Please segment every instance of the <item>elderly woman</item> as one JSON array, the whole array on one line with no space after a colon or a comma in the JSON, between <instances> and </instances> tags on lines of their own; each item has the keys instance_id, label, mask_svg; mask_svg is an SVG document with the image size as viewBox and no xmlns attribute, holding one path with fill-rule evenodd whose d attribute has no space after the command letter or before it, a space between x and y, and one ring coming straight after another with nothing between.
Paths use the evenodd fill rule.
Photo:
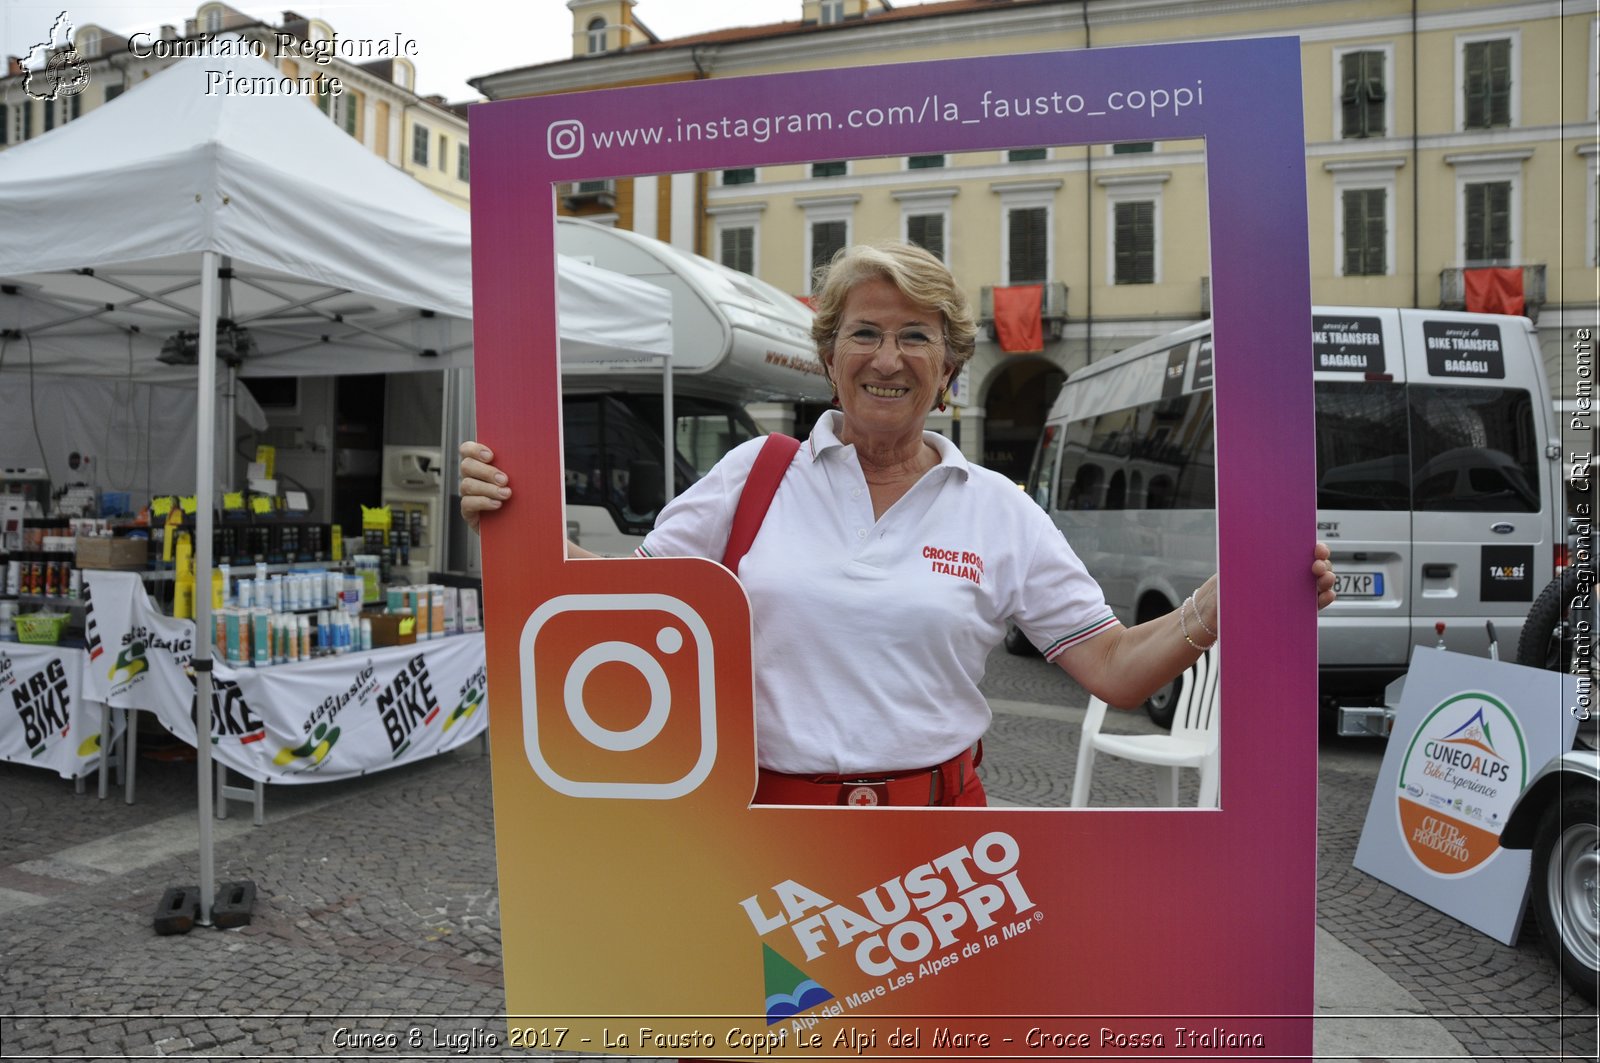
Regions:
<instances>
[{"instance_id":1,"label":"elderly woman","mask_svg":"<svg viewBox=\"0 0 1600 1063\"><path fill-rule=\"evenodd\" d=\"M1004 476L969 463L950 441L923 428L930 409L943 408L950 382L973 352L976 328L968 302L944 264L919 247L894 245L848 247L828 267L817 295L813 335L839 408L824 415L788 466L756 538L737 568L752 605L759 777L756 804L875 803L964 806L985 804L973 754L992 719L978 682L1010 619L1083 687L1113 705L1135 705L1191 665L1219 636L1215 574L1175 612L1133 627L1122 627L1107 606L1101 591L1047 515ZM637 555L723 557L738 499L763 442L740 445L661 512ZM511 497L507 479L480 443L461 444L462 512L471 527ZM1333 601L1333 577L1326 547L1318 544L1309 570L1319 607ZM595 556L569 544L569 557Z\"/></svg>"}]
</instances>

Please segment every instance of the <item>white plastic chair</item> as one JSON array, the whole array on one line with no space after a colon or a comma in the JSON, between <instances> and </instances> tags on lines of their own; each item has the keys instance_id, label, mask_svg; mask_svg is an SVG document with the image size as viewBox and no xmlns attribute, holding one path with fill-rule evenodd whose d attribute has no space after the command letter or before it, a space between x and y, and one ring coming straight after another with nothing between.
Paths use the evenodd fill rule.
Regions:
<instances>
[{"instance_id":1,"label":"white plastic chair","mask_svg":"<svg viewBox=\"0 0 1600 1063\"><path fill-rule=\"evenodd\" d=\"M1198 807L1216 807L1218 803L1218 729L1220 713L1217 685L1220 659L1215 645L1184 672L1170 735L1121 735L1100 733L1107 707L1103 700L1091 696L1083 726L1071 799L1071 807L1087 807L1096 752L1150 764L1156 768L1156 805L1163 807L1177 807L1179 768L1194 768L1200 772Z\"/></svg>"}]
</instances>

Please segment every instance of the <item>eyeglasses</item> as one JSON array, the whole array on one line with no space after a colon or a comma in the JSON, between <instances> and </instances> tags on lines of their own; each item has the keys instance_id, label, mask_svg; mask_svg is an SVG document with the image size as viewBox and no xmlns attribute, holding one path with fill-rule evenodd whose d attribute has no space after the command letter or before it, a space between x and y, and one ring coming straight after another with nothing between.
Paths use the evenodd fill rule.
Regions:
<instances>
[{"instance_id":1,"label":"eyeglasses","mask_svg":"<svg viewBox=\"0 0 1600 1063\"><path fill-rule=\"evenodd\" d=\"M925 326L910 326L897 330L884 330L868 325L858 325L846 333L836 333L836 341L843 352L850 354L875 354L882 345L886 336L894 335L899 350L904 354L915 355L937 350L943 346L943 337L933 334Z\"/></svg>"}]
</instances>

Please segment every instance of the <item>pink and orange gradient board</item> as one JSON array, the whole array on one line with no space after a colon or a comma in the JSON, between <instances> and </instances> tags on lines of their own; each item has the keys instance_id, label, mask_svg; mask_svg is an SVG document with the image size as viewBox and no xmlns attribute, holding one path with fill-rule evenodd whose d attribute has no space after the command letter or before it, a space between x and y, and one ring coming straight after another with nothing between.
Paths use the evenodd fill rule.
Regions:
<instances>
[{"instance_id":1,"label":"pink and orange gradient board","mask_svg":"<svg viewBox=\"0 0 1600 1063\"><path fill-rule=\"evenodd\" d=\"M1308 573L1314 530L1310 305L1298 41L1280 38L980 58L698 81L499 102L471 112L477 424L517 487L516 502L483 523L493 776L511 1046L647 1056L868 1055L999 1057L1114 1055L1307 1056L1311 1050L1316 819L1315 615ZM950 810L750 807L755 775L748 601L724 568L705 559L566 561L553 215L554 183L836 159L1178 138L1205 142L1216 346L1219 557L1229 645L1224 672L1222 808L1215 810ZM1058 241L1080 241L1077 223L1057 212Z\"/></svg>"}]
</instances>

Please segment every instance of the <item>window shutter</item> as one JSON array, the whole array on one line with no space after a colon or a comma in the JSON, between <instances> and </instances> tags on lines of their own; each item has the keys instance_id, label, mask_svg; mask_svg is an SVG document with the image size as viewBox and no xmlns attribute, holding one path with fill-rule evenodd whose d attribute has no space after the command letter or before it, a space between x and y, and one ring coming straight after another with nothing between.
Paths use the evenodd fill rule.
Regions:
<instances>
[{"instance_id":1,"label":"window shutter","mask_svg":"<svg viewBox=\"0 0 1600 1063\"><path fill-rule=\"evenodd\" d=\"M1487 88L1489 96L1488 123L1494 126L1510 125L1510 53L1511 41L1506 39L1487 42Z\"/></svg>"},{"instance_id":2,"label":"window shutter","mask_svg":"<svg viewBox=\"0 0 1600 1063\"><path fill-rule=\"evenodd\" d=\"M1507 39L1472 42L1465 46L1465 124L1468 129L1510 125L1510 73L1511 41Z\"/></svg>"},{"instance_id":3,"label":"window shutter","mask_svg":"<svg viewBox=\"0 0 1600 1063\"><path fill-rule=\"evenodd\" d=\"M754 275L753 249L754 229L750 227L738 227L721 230L721 263L730 268Z\"/></svg>"},{"instance_id":4,"label":"window shutter","mask_svg":"<svg viewBox=\"0 0 1600 1063\"><path fill-rule=\"evenodd\" d=\"M1361 72L1360 53L1351 52L1343 55L1341 61L1341 80L1342 130L1344 138L1359 136L1361 110L1359 95Z\"/></svg>"},{"instance_id":5,"label":"window shutter","mask_svg":"<svg viewBox=\"0 0 1600 1063\"><path fill-rule=\"evenodd\" d=\"M944 248L944 216L940 214L925 214L923 215L908 215L907 220L907 236L908 242L924 248L942 261L945 257Z\"/></svg>"},{"instance_id":6,"label":"window shutter","mask_svg":"<svg viewBox=\"0 0 1600 1063\"><path fill-rule=\"evenodd\" d=\"M1386 192L1381 189L1369 189L1364 196L1365 232L1365 259L1363 272L1368 275L1382 275L1386 273Z\"/></svg>"},{"instance_id":7,"label":"window shutter","mask_svg":"<svg viewBox=\"0 0 1600 1063\"><path fill-rule=\"evenodd\" d=\"M1154 283L1154 203L1149 201L1118 203L1115 208L1115 267L1114 284L1143 284Z\"/></svg>"},{"instance_id":8,"label":"window shutter","mask_svg":"<svg viewBox=\"0 0 1600 1063\"><path fill-rule=\"evenodd\" d=\"M811 263L813 279L818 271L828 265L836 253L844 247L847 236L847 223L841 219L836 221L816 222L812 224L812 259Z\"/></svg>"},{"instance_id":9,"label":"window shutter","mask_svg":"<svg viewBox=\"0 0 1600 1063\"><path fill-rule=\"evenodd\" d=\"M1510 254L1510 182L1492 182L1468 185L1465 190L1466 242L1464 257L1470 265L1509 260Z\"/></svg>"},{"instance_id":10,"label":"window shutter","mask_svg":"<svg viewBox=\"0 0 1600 1063\"><path fill-rule=\"evenodd\" d=\"M1047 235L1048 209L1044 207L1012 209L1008 214L1008 285L1047 282Z\"/></svg>"}]
</instances>

